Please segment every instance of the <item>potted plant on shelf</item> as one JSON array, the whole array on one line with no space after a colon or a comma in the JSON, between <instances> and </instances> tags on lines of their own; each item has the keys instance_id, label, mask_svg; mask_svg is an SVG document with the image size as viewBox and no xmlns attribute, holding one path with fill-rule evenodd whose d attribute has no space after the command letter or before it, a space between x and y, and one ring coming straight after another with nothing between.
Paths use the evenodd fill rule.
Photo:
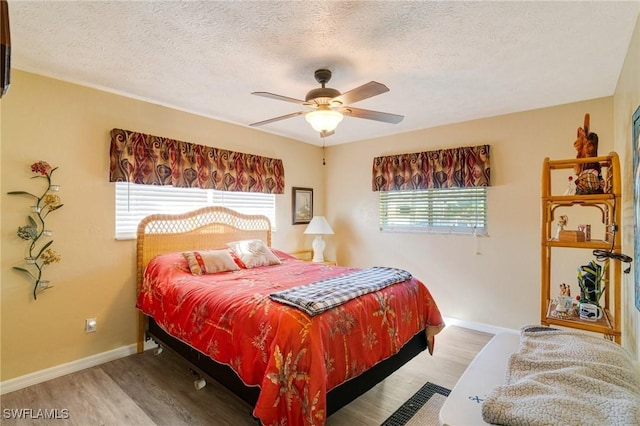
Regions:
<instances>
[{"instance_id":1,"label":"potted plant on shelf","mask_svg":"<svg viewBox=\"0 0 640 426\"><path fill-rule=\"evenodd\" d=\"M588 265L583 265L577 268L578 273L577 276L578 281L581 291L580 303L588 303L593 304L599 307L600 305L599 301L606 288L606 283L608 280L608 263L606 263L602 266L594 261L590 261Z\"/></svg>"}]
</instances>

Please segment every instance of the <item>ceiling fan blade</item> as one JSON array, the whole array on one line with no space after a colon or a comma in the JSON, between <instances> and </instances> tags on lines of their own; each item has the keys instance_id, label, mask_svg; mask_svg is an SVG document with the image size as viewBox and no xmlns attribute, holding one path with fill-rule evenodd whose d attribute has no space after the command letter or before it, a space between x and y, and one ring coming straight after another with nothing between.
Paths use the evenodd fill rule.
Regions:
<instances>
[{"instance_id":1,"label":"ceiling fan blade","mask_svg":"<svg viewBox=\"0 0 640 426\"><path fill-rule=\"evenodd\" d=\"M304 114L308 111L299 111L297 112L277 117L262 121L250 124L250 126L259 126L267 124L285 119L291 118L300 115Z\"/></svg>"},{"instance_id":2,"label":"ceiling fan blade","mask_svg":"<svg viewBox=\"0 0 640 426\"><path fill-rule=\"evenodd\" d=\"M275 94L267 92L252 92L252 95L254 95L273 99L300 104L305 104L305 101L293 98Z\"/></svg>"},{"instance_id":3,"label":"ceiling fan blade","mask_svg":"<svg viewBox=\"0 0 640 426\"><path fill-rule=\"evenodd\" d=\"M383 84L373 81L365 84L342 94L342 95L335 97L332 101L337 101L342 103L342 105L346 105L360 101L389 91L388 87Z\"/></svg>"},{"instance_id":4,"label":"ceiling fan blade","mask_svg":"<svg viewBox=\"0 0 640 426\"><path fill-rule=\"evenodd\" d=\"M399 123L403 120L404 116L400 115L381 112L357 108L351 107L342 107L337 110L345 115L353 117L374 120L389 123L395 124Z\"/></svg>"},{"instance_id":5,"label":"ceiling fan blade","mask_svg":"<svg viewBox=\"0 0 640 426\"><path fill-rule=\"evenodd\" d=\"M336 133L335 132L334 130L330 131L321 131L320 133L320 137L327 137L332 135Z\"/></svg>"}]
</instances>

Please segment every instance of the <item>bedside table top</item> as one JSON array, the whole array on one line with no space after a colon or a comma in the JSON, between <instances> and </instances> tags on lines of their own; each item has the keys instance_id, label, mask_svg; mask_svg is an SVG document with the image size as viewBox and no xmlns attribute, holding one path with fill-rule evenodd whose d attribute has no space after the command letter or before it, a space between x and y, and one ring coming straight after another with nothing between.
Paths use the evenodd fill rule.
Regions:
<instances>
[{"instance_id":1,"label":"bedside table top","mask_svg":"<svg viewBox=\"0 0 640 426\"><path fill-rule=\"evenodd\" d=\"M288 253L291 255L300 260L306 261L308 262L312 262L313 254L313 250L300 250L294 252ZM326 258L324 262L318 262L316 263L321 263L330 266L337 266L337 261L333 260L326 260Z\"/></svg>"}]
</instances>

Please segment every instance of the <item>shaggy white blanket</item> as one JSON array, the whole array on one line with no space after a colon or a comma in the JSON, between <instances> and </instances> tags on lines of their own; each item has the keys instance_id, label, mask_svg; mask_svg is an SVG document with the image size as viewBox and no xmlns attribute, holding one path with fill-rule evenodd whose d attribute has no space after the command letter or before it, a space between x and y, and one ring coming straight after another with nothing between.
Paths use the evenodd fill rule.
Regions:
<instances>
[{"instance_id":1,"label":"shaggy white blanket","mask_svg":"<svg viewBox=\"0 0 640 426\"><path fill-rule=\"evenodd\" d=\"M640 425L640 373L625 350L617 344L599 337L572 330L561 330L537 326L529 326L522 329L519 351L511 356L504 384L493 389L483 404L482 413L485 422L502 425L625 425Z\"/></svg>"}]
</instances>

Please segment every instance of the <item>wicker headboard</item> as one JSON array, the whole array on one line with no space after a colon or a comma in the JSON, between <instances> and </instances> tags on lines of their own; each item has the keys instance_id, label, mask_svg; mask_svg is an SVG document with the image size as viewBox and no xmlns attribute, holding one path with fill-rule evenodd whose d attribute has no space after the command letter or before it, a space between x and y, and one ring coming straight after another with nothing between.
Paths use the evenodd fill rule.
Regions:
<instances>
[{"instance_id":1,"label":"wicker headboard","mask_svg":"<svg viewBox=\"0 0 640 426\"><path fill-rule=\"evenodd\" d=\"M245 215L224 207L206 207L184 214L157 214L146 217L139 223L137 231L137 286L140 287L144 270L149 261L158 254L191 250L215 249L224 247L227 242L246 239L261 239L271 247L271 225L269 220L266 216L258 215Z\"/></svg>"},{"instance_id":2,"label":"wicker headboard","mask_svg":"<svg viewBox=\"0 0 640 426\"><path fill-rule=\"evenodd\" d=\"M264 215L245 215L224 207L206 207L184 214L157 214L146 217L139 223L137 231L137 277L136 282L137 288L136 295L141 287L145 267L153 257L160 254L193 250L215 249L224 247L228 242L246 239L261 239L271 247L271 227L270 220ZM139 346L143 337L139 336Z\"/></svg>"}]
</instances>

